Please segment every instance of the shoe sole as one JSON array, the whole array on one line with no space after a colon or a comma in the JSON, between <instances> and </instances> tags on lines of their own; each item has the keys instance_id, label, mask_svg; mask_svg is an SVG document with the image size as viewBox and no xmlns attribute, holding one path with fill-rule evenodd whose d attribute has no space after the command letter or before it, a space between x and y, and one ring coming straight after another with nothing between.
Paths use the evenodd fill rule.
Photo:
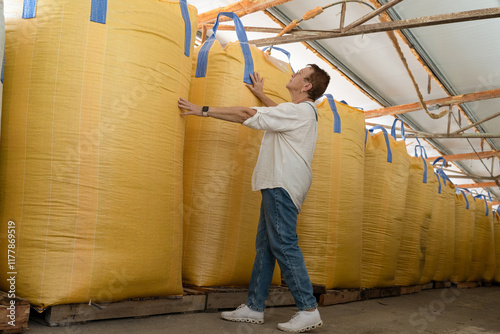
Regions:
<instances>
[{"instance_id":1,"label":"shoe sole","mask_svg":"<svg viewBox=\"0 0 500 334\"><path fill-rule=\"evenodd\" d=\"M299 329L295 330L282 328L283 327L278 326L279 329L286 332L291 333L301 333L306 332L320 327L324 324L323 323L321 320L319 323L312 325Z\"/></svg>"},{"instance_id":2,"label":"shoe sole","mask_svg":"<svg viewBox=\"0 0 500 334\"><path fill-rule=\"evenodd\" d=\"M234 318L222 317L222 319L235 322L243 322L257 324L263 324L264 322L264 320L253 319L249 318Z\"/></svg>"}]
</instances>

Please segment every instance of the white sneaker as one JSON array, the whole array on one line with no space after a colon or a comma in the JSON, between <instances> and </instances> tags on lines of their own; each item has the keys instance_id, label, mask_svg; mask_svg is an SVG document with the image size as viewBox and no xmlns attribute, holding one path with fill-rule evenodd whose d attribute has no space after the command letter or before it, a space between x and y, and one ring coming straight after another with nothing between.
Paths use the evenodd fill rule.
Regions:
<instances>
[{"instance_id":1,"label":"white sneaker","mask_svg":"<svg viewBox=\"0 0 500 334\"><path fill-rule=\"evenodd\" d=\"M245 322L259 324L264 324L264 312L258 312L251 309L245 304L241 304L235 311L231 311L223 312L221 314L222 319L238 322Z\"/></svg>"},{"instance_id":2,"label":"white sneaker","mask_svg":"<svg viewBox=\"0 0 500 334\"><path fill-rule=\"evenodd\" d=\"M323 325L318 309L312 312L306 311L299 311L293 316L289 322L285 323L279 323L278 328L283 331L293 333L300 333L308 331L314 329Z\"/></svg>"}]
</instances>

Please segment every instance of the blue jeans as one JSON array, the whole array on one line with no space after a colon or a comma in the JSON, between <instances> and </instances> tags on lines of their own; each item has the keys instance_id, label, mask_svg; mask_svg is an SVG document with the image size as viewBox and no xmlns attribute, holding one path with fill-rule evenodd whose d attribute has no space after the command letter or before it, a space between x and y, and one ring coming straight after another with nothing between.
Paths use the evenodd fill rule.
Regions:
<instances>
[{"instance_id":1,"label":"blue jeans","mask_svg":"<svg viewBox=\"0 0 500 334\"><path fill-rule=\"evenodd\" d=\"M256 256L251 277L247 304L252 310L262 312L265 308L265 302L268 296L276 261L277 260L285 281L293 296L299 311L309 310L317 307L316 299L313 294L313 289L307 271L302 253L298 245L298 237L296 231L298 210L292 201L287 191L282 188L261 189L262 199L261 210L256 240Z\"/></svg>"}]
</instances>

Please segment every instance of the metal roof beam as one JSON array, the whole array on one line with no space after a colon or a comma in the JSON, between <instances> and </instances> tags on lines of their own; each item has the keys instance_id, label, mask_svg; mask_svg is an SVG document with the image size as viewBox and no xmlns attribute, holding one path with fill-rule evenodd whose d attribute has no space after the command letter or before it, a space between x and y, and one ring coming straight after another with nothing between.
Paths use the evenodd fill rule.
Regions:
<instances>
[{"instance_id":1,"label":"metal roof beam","mask_svg":"<svg viewBox=\"0 0 500 334\"><path fill-rule=\"evenodd\" d=\"M384 12L390 8L403 1L404 0L394 0L389 2L377 9L357 20L346 27L345 28L341 28L341 32L345 32L350 30L353 28L357 27L373 18L374 17Z\"/></svg>"},{"instance_id":2,"label":"metal roof beam","mask_svg":"<svg viewBox=\"0 0 500 334\"><path fill-rule=\"evenodd\" d=\"M495 89L493 90L473 93L426 101L425 102L427 106L434 106L432 105L445 106L456 105L464 103L498 98L500 98L500 89ZM365 111L365 118L373 118L383 116L392 115L410 112L420 110L422 109L420 102L414 103L377 109L369 110Z\"/></svg>"},{"instance_id":3,"label":"metal roof beam","mask_svg":"<svg viewBox=\"0 0 500 334\"><path fill-rule=\"evenodd\" d=\"M462 132L466 130L477 126L478 125L488 121L499 116L500 116L500 113L496 113L480 121L476 122L472 124L462 128L452 133L453 134L457 134Z\"/></svg>"},{"instance_id":4,"label":"metal roof beam","mask_svg":"<svg viewBox=\"0 0 500 334\"><path fill-rule=\"evenodd\" d=\"M372 24L362 25L342 33L339 29L329 31L319 32L315 31L309 32L303 30L300 34L291 33L291 35L272 38L267 38L249 41L249 43L258 46L262 46L291 43L334 38L389 31L437 25L461 22L494 18L500 17L500 7L462 12L438 15L402 20Z\"/></svg>"}]
</instances>

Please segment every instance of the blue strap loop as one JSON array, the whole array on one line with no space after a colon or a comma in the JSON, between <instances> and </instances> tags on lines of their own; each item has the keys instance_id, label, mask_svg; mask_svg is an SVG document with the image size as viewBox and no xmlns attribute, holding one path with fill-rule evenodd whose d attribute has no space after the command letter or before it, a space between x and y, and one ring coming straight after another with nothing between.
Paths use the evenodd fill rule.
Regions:
<instances>
[{"instance_id":1,"label":"blue strap loop","mask_svg":"<svg viewBox=\"0 0 500 334\"><path fill-rule=\"evenodd\" d=\"M97 23L106 24L107 8L107 0L92 0L91 7L91 11L90 20Z\"/></svg>"},{"instance_id":2,"label":"blue strap loop","mask_svg":"<svg viewBox=\"0 0 500 334\"><path fill-rule=\"evenodd\" d=\"M292 73L295 73L291 65L291 56L290 52L282 48L277 47L273 46L271 50L277 50L281 52L287 56L288 60L288 62L292 71ZM270 48L268 45L267 47L265 47L261 50L264 52Z\"/></svg>"},{"instance_id":3,"label":"blue strap loop","mask_svg":"<svg viewBox=\"0 0 500 334\"><path fill-rule=\"evenodd\" d=\"M423 149L424 156L427 160L428 158L425 148L421 143L418 137L415 137L416 140L418 144L417 146L421 146Z\"/></svg>"},{"instance_id":4,"label":"blue strap loop","mask_svg":"<svg viewBox=\"0 0 500 334\"><path fill-rule=\"evenodd\" d=\"M443 179L445 185L446 185L446 181L450 182L452 185L453 183L446 174L443 169L444 168L446 164L446 159L445 161L444 157L439 157L432 163L434 166L440 161L442 161L442 165L436 172L440 174L440 175Z\"/></svg>"},{"instance_id":5,"label":"blue strap loop","mask_svg":"<svg viewBox=\"0 0 500 334\"><path fill-rule=\"evenodd\" d=\"M440 195L442 191L442 189L441 178L439 174L435 172L435 174L438 180L439 185L438 192Z\"/></svg>"},{"instance_id":6,"label":"blue strap loop","mask_svg":"<svg viewBox=\"0 0 500 334\"><path fill-rule=\"evenodd\" d=\"M424 154L426 157L425 149L424 147L420 145L416 145L415 148L415 156L418 157L417 147L418 148L420 149L420 156L424 164L424 168L423 183L426 184L427 182L427 162L425 158L424 159Z\"/></svg>"},{"instance_id":7,"label":"blue strap loop","mask_svg":"<svg viewBox=\"0 0 500 334\"><path fill-rule=\"evenodd\" d=\"M231 18L234 22L236 31L244 57L245 62L244 79L243 81L248 84L253 84L249 75L254 73L254 65L247 37L242 22L236 14L231 12L222 12L218 14L217 19L212 29L214 33L205 41L198 54L197 65L195 77L205 77L207 68L208 56L209 51L213 44L216 38L216 33L219 23L219 19L221 15Z\"/></svg>"},{"instance_id":8,"label":"blue strap loop","mask_svg":"<svg viewBox=\"0 0 500 334\"><path fill-rule=\"evenodd\" d=\"M22 18L25 19L35 18L36 14L37 0L24 0Z\"/></svg>"},{"instance_id":9,"label":"blue strap loop","mask_svg":"<svg viewBox=\"0 0 500 334\"><path fill-rule=\"evenodd\" d=\"M484 194L480 194L473 197L475 198L482 199L480 198L484 199L485 204L486 208L486 212L485 216L488 216L489 214L489 209L488 205L487 198Z\"/></svg>"},{"instance_id":10,"label":"blue strap loop","mask_svg":"<svg viewBox=\"0 0 500 334\"><path fill-rule=\"evenodd\" d=\"M396 125L399 120L401 123L401 129L400 129L403 140L406 140L405 132L404 127L404 122L400 119L397 118L393 123L391 130L391 136L396 140L397 140L396 129Z\"/></svg>"},{"instance_id":11,"label":"blue strap loop","mask_svg":"<svg viewBox=\"0 0 500 334\"><path fill-rule=\"evenodd\" d=\"M330 94L324 94L324 95L327 99L330 106L330 108L334 116L334 133L342 134L341 133L341 119L336 106L333 96Z\"/></svg>"},{"instance_id":12,"label":"blue strap loop","mask_svg":"<svg viewBox=\"0 0 500 334\"><path fill-rule=\"evenodd\" d=\"M442 169L439 169L435 172L438 173L440 175L443 180L445 186L446 186L446 182L450 182L448 183L453 184L453 182L451 180Z\"/></svg>"},{"instance_id":13,"label":"blue strap loop","mask_svg":"<svg viewBox=\"0 0 500 334\"><path fill-rule=\"evenodd\" d=\"M439 161L442 161L442 167L441 165L440 169L443 169L447 162L446 161L444 158L445 157L440 157L436 159L435 160L432 164L435 166Z\"/></svg>"},{"instance_id":14,"label":"blue strap loop","mask_svg":"<svg viewBox=\"0 0 500 334\"><path fill-rule=\"evenodd\" d=\"M458 188L456 189L457 193L461 193L463 196L466 202L466 209L469 210L469 202L465 193L465 192L469 192L470 193L468 189L462 188Z\"/></svg>"},{"instance_id":15,"label":"blue strap loop","mask_svg":"<svg viewBox=\"0 0 500 334\"><path fill-rule=\"evenodd\" d=\"M180 0L179 2L181 9L181 13L184 21L185 29L185 33L184 54L188 57L190 56L191 44L191 22L189 14L189 8L188 10L187 0Z\"/></svg>"},{"instance_id":16,"label":"blue strap loop","mask_svg":"<svg viewBox=\"0 0 500 334\"><path fill-rule=\"evenodd\" d=\"M443 181L446 186L446 181L450 182L452 185L453 183L446 174L443 169L446 164L446 159L445 161L444 157L439 157L432 163L434 166L440 161L442 161L442 166L435 172L438 173L440 175L443 180Z\"/></svg>"},{"instance_id":17,"label":"blue strap loop","mask_svg":"<svg viewBox=\"0 0 500 334\"><path fill-rule=\"evenodd\" d=\"M492 202L492 200L491 196L490 191L487 190L488 197L490 202Z\"/></svg>"},{"instance_id":18,"label":"blue strap loop","mask_svg":"<svg viewBox=\"0 0 500 334\"><path fill-rule=\"evenodd\" d=\"M365 147L366 147L368 132L374 133L373 132L376 130L380 130L384 133L384 137L386 142L387 150L387 162L392 163L392 150L391 152L389 137L387 132L386 129L379 125L377 125L367 131L366 130L365 143Z\"/></svg>"}]
</instances>

